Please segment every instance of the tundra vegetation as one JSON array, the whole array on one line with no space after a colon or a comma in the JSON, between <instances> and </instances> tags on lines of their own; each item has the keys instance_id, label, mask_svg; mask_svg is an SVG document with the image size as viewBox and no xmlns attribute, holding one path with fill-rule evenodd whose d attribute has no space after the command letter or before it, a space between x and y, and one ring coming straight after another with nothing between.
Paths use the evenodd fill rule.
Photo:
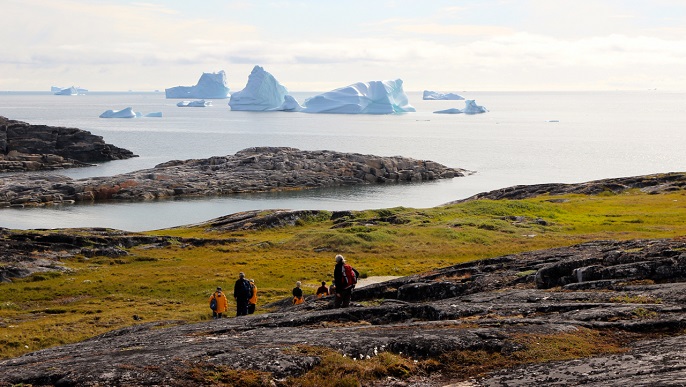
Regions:
<instances>
[{"instance_id":1,"label":"tundra vegetation","mask_svg":"<svg viewBox=\"0 0 686 387\"><path fill-rule=\"evenodd\" d=\"M333 220L330 213L319 213L282 227L225 231L213 229L206 224L145 232L146 235L221 240L225 243L193 245L176 243L163 247L141 245L127 249L128 255L116 257L78 256L63 261L68 271L39 273L0 285L0 358L9 358L40 349L79 341L111 330L153 321L180 321L191 323L211 318L207 300L216 287L220 286L230 293L240 271L256 281L259 292L257 313L268 312L267 305L287 298L295 282L301 281L306 294L312 294L322 281L331 282L335 254L343 254L365 276L405 276L463 262L534 250L566 246L593 240L622 240L652 238L671 238L686 235L686 193L680 191L658 194L630 190L619 194L540 196L522 200L477 200L425 209L397 208L346 212ZM357 385L357 381L420 374L442 367L470 375L523 363L567 359L621 351L626 342L635 339L630 335L600 334L595 330L581 329L574 333L567 332L535 337L522 334L520 342L529 350L518 352L516 357L473 351L461 351L435 359L415 361L390 352L361 362L345 358L331 349L312 347L295 347L290 350L317 355L323 360L303 377L288 381L292 385L315 386L337 374L338 385ZM269 376L254 372L199 365L189 370L189 378L201 384L226 384L263 385ZM660 300L627 299L617 298L616 303L654 303ZM70 232L79 233L85 230L34 230L40 233Z\"/></svg>"}]
</instances>

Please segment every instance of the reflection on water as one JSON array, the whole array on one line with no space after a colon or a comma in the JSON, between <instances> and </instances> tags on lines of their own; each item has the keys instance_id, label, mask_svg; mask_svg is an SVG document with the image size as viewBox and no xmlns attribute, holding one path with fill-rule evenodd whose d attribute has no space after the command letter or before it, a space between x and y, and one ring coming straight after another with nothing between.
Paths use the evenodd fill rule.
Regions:
<instances>
[{"instance_id":1,"label":"reflection on water","mask_svg":"<svg viewBox=\"0 0 686 387\"><path fill-rule=\"evenodd\" d=\"M435 198L426 198L422 188L428 184L442 184L449 190L450 180L420 184L403 184L332 188L295 191L249 194L237 194L226 197L165 200L147 202L62 205L49 207L0 210L0 222L3 227L23 229L36 228L105 227L133 231L145 231L201 222L225 215L243 211L267 209L283 209L358 210L401 206L412 207L430 207L435 205Z\"/></svg>"}]
</instances>

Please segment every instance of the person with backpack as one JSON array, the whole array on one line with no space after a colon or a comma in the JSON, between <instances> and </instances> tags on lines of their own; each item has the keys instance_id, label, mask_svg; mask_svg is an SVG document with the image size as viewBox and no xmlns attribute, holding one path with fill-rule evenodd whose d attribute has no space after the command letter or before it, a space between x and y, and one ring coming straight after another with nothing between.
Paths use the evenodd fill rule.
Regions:
<instances>
[{"instance_id":1,"label":"person with backpack","mask_svg":"<svg viewBox=\"0 0 686 387\"><path fill-rule=\"evenodd\" d=\"M322 281L321 284L321 286L317 289L316 294L317 298L320 298L329 295L329 289L326 285L326 281Z\"/></svg>"},{"instance_id":2,"label":"person with backpack","mask_svg":"<svg viewBox=\"0 0 686 387\"><path fill-rule=\"evenodd\" d=\"M222 287L217 287L216 291L211 295L210 300L210 307L213 312L213 319L222 318L222 314L227 311L228 307L228 300L226 296L222 291Z\"/></svg>"},{"instance_id":3,"label":"person with backpack","mask_svg":"<svg viewBox=\"0 0 686 387\"><path fill-rule=\"evenodd\" d=\"M248 302L252 295L252 290L249 281L245 278L245 274L242 272L239 273L239 278L236 282L234 288L234 298L236 302L236 316L244 316L248 314Z\"/></svg>"},{"instance_id":4,"label":"person with backpack","mask_svg":"<svg viewBox=\"0 0 686 387\"><path fill-rule=\"evenodd\" d=\"M293 305L296 305L304 303L304 299L303 292L301 288L301 282L297 280L296 285L296 286L292 291L293 296L293 300L292 301Z\"/></svg>"},{"instance_id":5,"label":"person with backpack","mask_svg":"<svg viewBox=\"0 0 686 387\"><path fill-rule=\"evenodd\" d=\"M343 256L339 254L335 257L336 264L334 268L334 279L335 291L334 308L338 308L342 307L345 308L349 306L353 290L357 282L357 278L359 277L359 273L351 265L347 264Z\"/></svg>"},{"instance_id":6,"label":"person with backpack","mask_svg":"<svg viewBox=\"0 0 686 387\"><path fill-rule=\"evenodd\" d=\"M248 301L248 314L253 314L255 311L257 299L257 289L253 279L249 280L251 287L251 296L249 300Z\"/></svg>"}]
</instances>

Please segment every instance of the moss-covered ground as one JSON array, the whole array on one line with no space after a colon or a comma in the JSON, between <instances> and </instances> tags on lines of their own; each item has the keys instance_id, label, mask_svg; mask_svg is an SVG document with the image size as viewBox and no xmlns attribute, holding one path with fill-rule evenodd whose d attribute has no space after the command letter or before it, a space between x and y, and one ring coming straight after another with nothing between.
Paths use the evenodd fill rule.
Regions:
<instances>
[{"instance_id":1,"label":"moss-covered ground","mask_svg":"<svg viewBox=\"0 0 686 387\"><path fill-rule=\"evenodd\" d=\"M666 238L686 235L686 194L682 192L654 195L631 191L618 195L540 197L526 200L476 201L427 209L397 208L353 212L351 216L333 221L324 216L303 220L294 226L256 231L225 232L211 231L198 227L151 231L146 234L218 239L237 240L228 244L193 247L176 244L163 248L134 247L123 258L79 257L64 262L71 272L40 274L0 285L0 357L6 358L43 348L79 341L107 331L144 322L160 320L180 320L194 322L210 318L207 299L218 285L230 292L240 271L255 280L259 290L258 313L264 310L264 305L288 296L295 282L303 281L305 292L312 294L322 279L331 282L335 254L342 254L365 276L402 276L462 262L524 251L571 245L584 241L602 239ZM397 364L399 373L411 365ZM379 359L394 364L396 359Z\"/></svg>"}]
</instances>

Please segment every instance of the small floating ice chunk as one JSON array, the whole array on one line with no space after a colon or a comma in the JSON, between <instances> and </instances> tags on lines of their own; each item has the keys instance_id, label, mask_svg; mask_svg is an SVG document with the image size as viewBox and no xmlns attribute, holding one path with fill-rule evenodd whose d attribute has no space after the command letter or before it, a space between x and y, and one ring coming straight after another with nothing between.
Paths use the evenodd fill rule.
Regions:
<instances>
[{"instance_id":1,"label":"small floating ice chunk","mask_svg":"<svg viewBox=\"0 0 686 387\"><path fill-rule=\"evenodd\" d=\"M457 108L451 108L449 109L442 110L436 111L433 112L436 114L459 114L463 113L463 111Z\"/></svg>"},{"instance_id":2,"label":"small floating ice chunk","mask_svg":"<svg viewBox=\"0 0 686 387\"><path fill-rule=\"evenodd\" d=\"M182 101L178 103L177 104L178 107L204 107L211 106L211 101L199 100L195 100L197 101Z\"/></svg>"},{"instance_id":3,"label":"small floating ice chunk","mask_svg":"<svg viewBox=\"0 0 686 387\"><path fill-rule=\"evenodd\" d=\"M488 112L488 111L485 107L477 105L475 101L476 100L466 100L465 103L465 107L466 108L461 111L465 114L478 114Z\"/></svg>"},{"instance_id":4,"label":"small floating ice chunk","mask_svg":"<svg viewBox=\"0 0 686 387\"><path fill-rule=\"evenodd\" d=\"M108 110L102 113L99 117L102 118L133 118L137 116L137 113L130 107L129 107L119 110ZM139 115L141 113L139 112L138 112Z\"/></svg>"},{"instance_id":5,"label":"small floating ice chunk","mask_svg":"<svg viewBox=\"0 0 686 387\"><path fill-rule=\"evenodd\" d=\"M154 112L148 113L144 115L143 113L134 111L131 107L129 107L119 110L108 110L102 113L99 117L102 118L126 118L147 117L162 117L162 112Z\"/></svg>"}]
</instances>

